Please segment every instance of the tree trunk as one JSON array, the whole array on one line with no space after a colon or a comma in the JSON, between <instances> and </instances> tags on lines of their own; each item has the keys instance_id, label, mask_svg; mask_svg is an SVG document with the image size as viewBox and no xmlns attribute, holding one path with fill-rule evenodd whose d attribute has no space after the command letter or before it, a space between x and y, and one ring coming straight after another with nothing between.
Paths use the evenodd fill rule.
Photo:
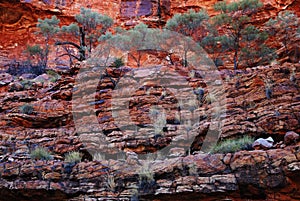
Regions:
<instances>
[{"instance_id":1,"label":"tree trunk","mask_svg":"<svg viewBox=\"0 0 300 201\"><path fill-rule=\"evenodd\" d=\"M239 44L240 40L239 42L240 36L240 31L242 30L238 30L235 40L235 46L234 61L234 71L235 73L238 68L238 58Z\"/></svg>"},{"instance_id":2,"label":"tree trunk","mask_svg":"<svg viewBox=\"0 0 300 201\"><path fill-rule=\"evenodd\" d=\"M79 55L80 61L82 61L86 59L85 50L86 46L85 41L85 33L82 27L79 28L80 32L80 47L79 51L80 57Z\"/></svg>"}]
</instances>

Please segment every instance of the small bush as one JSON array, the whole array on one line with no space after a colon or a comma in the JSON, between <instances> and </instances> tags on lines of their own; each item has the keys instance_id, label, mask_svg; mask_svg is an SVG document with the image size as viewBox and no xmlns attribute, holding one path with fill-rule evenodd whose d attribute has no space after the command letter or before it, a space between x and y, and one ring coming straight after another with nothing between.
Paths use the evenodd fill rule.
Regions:
<instances>
[{"instance_id":1,"label":"small bush","mask_svg":"<svg viewBox=\"0 0 300 201\"><path fill-rule=\"evenodd\" d=\"M55 82L61 78L61 76L59 74L52 70L47 70L46 72L49 77L50 77L50 81L53 82Z\"/></svg>"},{"instance_id":2,"label":"small bush","mask_svg":"<svg viewBox=\"0 0 300 201\"><path fill-rule=\"evenodd\" d=\"M146 164L146 165L142 167L139 173L139 191L143 193L151 193L155 192L156 186L157 186L156 182L154 178L154 173L151 169L149 165L150 164Z\"/></svg>"},{"instance_id":3,"label":"small bush","mask_svg":"<svg viewBox=\"0 0 300 201\"><path fill-rule=\"evenodd\" d=\"M242 150L247 150L251 148L254 141L254 138L247 136L243 136L243 137L236 139L227 139L218 143L217 145L211 148L210 153L231 153L236 152Z\"/></svg>"},{"instance_id":4,"label":"small bush","mask_svg":"<svg viewBox=\"0 0 300 201\"><path fill-rule=\"evenodd\" d=\"M116 188L116 185L115 180L113 175L107 174L107 178L106 185L108 189L112 192L115 192Z\"/></svg>"},{"instance_id":5,"label":"small bush","mask_svg":"<svg viewBox=\"0 0 300 201\"><path fill-rule=\"evenodd\" d=\"M7 71L6 72L12 75L17 76L24 74L30 73L31 74L40 75L44 73L45 71L45 67L41 65L33 65L31 62L27 61L17 61L15 60L4 66L7 67Z\"/></svg>"},{"instance_id":6,"label":"small bush","mask_svg":"<svg viewBox=\"0 0 300 201\"><path fill-rule=\"evenodd\" d=\"M75 152L70 152L66 154L65 158L65 162L72 163L76 163L81 162L81 158L82 158L80 153L78 152L73 151Z\"/></svg>"},{"instance_id":7,"label":"small bush","mask_svg":"<svg viewBox=\"0 0 300 201\"><path fill-rule=\"evenodd\" d=\"M34 109L32 105L30 104L24 104L23 106L19 107L21 113L29 115L33 113Z\"/></svg>"},{"instance_id":8,"label":"small bush","mask_svg":"<svg viewBox=\"0 0 300 201\"><path fill-rule=\"evenodd\" d=\"M37 147L36 149L32 151L30 155L31 159L44 160L49 160L53 157L51 155L45 148L41 147Z\"/></svg>"},{"instance_id":9,"label":"small bush","mask_svg":"<svg viewBox=\"0 0 300 201\"><path fill-rule=\"evenodd\" d=\"M124 66L124 62L123 62L122 58L116 58L116 59L113 64L114 67L118 68Z\"/></svg>"}]
</instances>

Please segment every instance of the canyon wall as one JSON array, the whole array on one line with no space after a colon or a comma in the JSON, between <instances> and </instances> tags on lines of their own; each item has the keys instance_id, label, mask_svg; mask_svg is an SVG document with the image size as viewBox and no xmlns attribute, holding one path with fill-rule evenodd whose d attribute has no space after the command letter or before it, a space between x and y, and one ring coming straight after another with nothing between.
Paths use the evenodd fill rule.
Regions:
<instances>
[{"instance_id":1,"label":"canyon wall","mask_svg":"<svg viewBox=\"0 0 300 201\"><path fill-rule=\"evenodd\" d=\"M81 7L89 7L101 13L106 14L113 18L116 22L116 26L131 27L142 21L152 27L161 27L171 17L176 13L181 13L191 9L199 10L206 9L210 15L214 15L213 5L218 1L213 0L201 1L189 0L185 1L177 0L108 0L104 1L88 0L78 1L80 0L37 0L0 0L0 33L2 37L0 39L0 67L2 67L13 59L18 60L25 59L22 53L27 44L36 44L43 43L43 38L35 34L37 30L36 27L37 19L49 17L53 15L57 15L61 21L62 25L67 24L74 21L74 15L79 13ZM300 0L290 0L286 1L276 0L263 0L264 6L262 10L255 17L255 23L260 24L273 17L279 12L287 9L295 11L300 16L300 7L299 9ZM51 59L55 59L55 55L51 55Z\"/></svg>"}]
</instances>

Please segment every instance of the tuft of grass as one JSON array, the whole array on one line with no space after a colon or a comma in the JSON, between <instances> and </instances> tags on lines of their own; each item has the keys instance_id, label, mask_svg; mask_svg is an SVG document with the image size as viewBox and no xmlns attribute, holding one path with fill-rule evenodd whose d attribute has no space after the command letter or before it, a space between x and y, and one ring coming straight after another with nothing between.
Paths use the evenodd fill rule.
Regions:
<instances>
[{"instance_id":1,"label":"tuft of grass","mask_svg":"<svg viewBox=\"0 0 300 201\"><path fill-rule=\"evenodd\" d=\"M81 162L81 158L82 158L81 154L78 152L72 151L74 152L70 152L65 155L65 162L72 163L76 163Z\"/></svg>"},{"instance_id":2,"label":"tuft of grass","mask_svg":"<svg viewBox=\"0 0 300 201\"><path fill-rule=\"evenodd\" d=\"M37 147L36 149L32 151L30 155L31 159L44 160L49 160L53 157L51 155L45 148L41 147Z\"/></svg>"},{"instance_id":3,"label":"tuft of grass","mask_svg":"<svg viewBox=\"0 0 300 201\"><path fill-rule=\"evenodd\" d=\"M51 78L50 79L51 82L55 82L61 78L61 76L53 70L48 70L46 71L47 75Z\"/></svg>"},{"instance_id":4,"label":"tuft of grass","mask_svg":"<svg viewBox=\"0 0 300 201\"><path fill-rule=\"evenodd\" d=\"M34 109L32 105L30 104L25 104L21 106L20 105L19 109L21 113L30 115L31 114L33 113Z\"/></svg>"},{"instance_id":5,"label":"tuft of grass","mask_svg":"<svg viewBox=\"0 0 300 201\"><path fill-rule=\"evenodd\" d=\"M113 66L117 68L119 68L125 65L122 59L123 58L116 58L114 62L113 61Z\"/></svg>"},{"instance_id":6,"label":"tuft of grass","mask_svg":"<svg viewBox=\"0 0 300 201\"><path fill-rule=\"evenodd\" d=\"M254 138L253 138L249 136L243 136L243 137L236 139L227 139L223 141L220 142L216 145L210 149L210 153L231 153L236 152L242 150L246 150L252 147L252 143L254 142Z\"/></svg>"},{"instance_id":7,"label":"tuft of grass","mask_svg":"<svg viewBox=\"0 0 300 201\"><path fill-rule=\"evenodd\" d=\"M115 192L116 188L116 185L115 180L113 175L107 174L107 178L106 185L108 189L112 192Z\"/></svg>"}]
</instances>

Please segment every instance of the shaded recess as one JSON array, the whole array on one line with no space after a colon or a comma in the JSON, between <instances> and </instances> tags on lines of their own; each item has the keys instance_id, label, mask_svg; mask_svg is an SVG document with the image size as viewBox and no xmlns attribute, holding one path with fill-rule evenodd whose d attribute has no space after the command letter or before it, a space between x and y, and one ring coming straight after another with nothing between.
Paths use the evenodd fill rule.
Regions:
<instances>
[{"instance_id":1,"label":"shaded recess","mask_svg":"<svg viewBox=\"0 0 300 201\"><path fill-rule=\"evenodd\" d=\"M122 0L121 3L120 9L120 13L121 17L129 18L132 17L144 16L148 16L152 14L152 4L151 0Z\"/></svg>"}]
</instances>

